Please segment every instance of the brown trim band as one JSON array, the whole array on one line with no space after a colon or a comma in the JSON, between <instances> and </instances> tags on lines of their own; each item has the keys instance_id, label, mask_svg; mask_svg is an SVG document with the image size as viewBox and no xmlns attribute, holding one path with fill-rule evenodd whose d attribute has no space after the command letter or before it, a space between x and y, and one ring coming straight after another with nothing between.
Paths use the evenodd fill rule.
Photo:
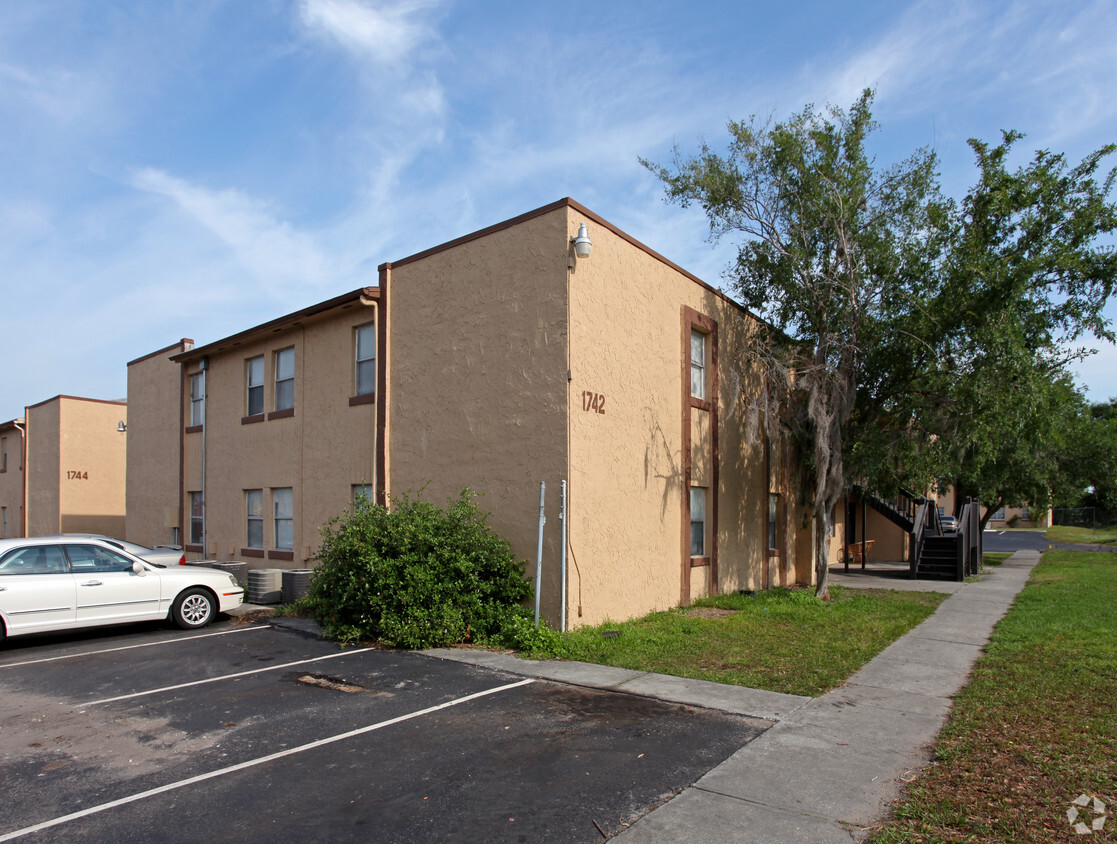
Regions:
<instances>
[{"instance_id":1,"label":"brown trim band","mask_svg":"<svg viewBox=\"0 0 1117 844\"><path fill-rule=\"evenodd\" d=\"M388 503L388 494L386 481L387 445L386 438L387 418L386 399L388 376L386 365L387 357L387 313L389 306L389 283L392 267L392 263L385 263L379 267L379 301L376 308L377 326L377 369L376 410L375 503L385 508Z\"/></svg>"},{"instance_id":2,"label":"brown trim band","mask_svg":"<svg viewBox=\"0 0 1117 844\"><path fill-rule=\"evenodd\" d=\"M243 417L241 419L241 425L258 423L265 421L265 415L262 413Z\"/></svg>"},{"instance_id":3,"label":"brown trim band","mask_svg":"<svg viewBox=\"0 0 1117 844\"><path fill-rule=\"evenodd\" d=\"M183 547L186 552L199 553L204 553L204 547L199 544L188 544Z\"/></svg>"},{"instance_id":4,"label":"brown trim band","mask_svg":"<svg viewBox=\"0 0 1117 844\"><path fill-rule=\"evenodd\" d=\"M281 410L270 412L267 415L268 421L294 417L295 413L295 408L287 408Z\"/></svg>"},{"instance_id":5,"label":"brown trim band","mask_svg":"<svg viewBox=\"0 0 1117 844\"><path fill-rule=\"evenodd\" d=\"M350 407L370 404L375 404L377 399L377 393L368 393L350 397L348 403Z\"/></svg>"},{"instance_id":6,"label":"brown trim band","mask_svg":"<svg viewBox=\"0 0 1117 844\"><path fill-rule=\"evenodd\" d=\"M184 433L187 434L201 433L204 429L204 425L192 425L184 428Z\"/></svg>"},{"instance_id":7,"label":"brown trim band","mask_svg":"<svg viewBox=\"0 0 1117 844\"><path fill-rule=\"evenodd\" d=\"M690 567L694 568L710 566L713 562L709 556L703 556L701 557L690 557Z\"/></svg>"},{"instance_id":8,"label":"brown trim band","mask_svg":"<svg viewBox=\"0 0 1117 844\"><path fill-rule=\"evenodd\" d=\"M691 599L690 574L692 568L708 566L708 594L717 595L719 587L718 564L719 453L718 440L719 419L718 364L718 325L716 320L685 305L682 310L681 338L683 351L681 376L682 386L682 444L683 456L682 523L681 604L688 605ZM710 414L711 446L710 462L711 471L707 513L708 555L696 558L690 555L690 493L692 482L692 412L696 409ZM691 332L696 328L710 336L709 383L709 400L696 399L691 393Z\"/></svg>"},{"instance_id":9,"label":"brown trim band","mask_svg":"<svg viewBox=\"0 0 1117 844\"><path fill-rule=\"evenodd\" d=\"M267 558L272 560L289 561L293 561L294 557L293 551L271 550L267 550Z\"/></svg>"},{"instance_id":10,"label":"brown trim band","mask_svg":"<svg viewBox=\"0 0 1117 844\"><path fill-rule=\"evenodd\" d=\"M266 555L263 549L258 549L242 548L240 552L242 556L254 558L262 558Z\"/></svg>"}]
</instances>

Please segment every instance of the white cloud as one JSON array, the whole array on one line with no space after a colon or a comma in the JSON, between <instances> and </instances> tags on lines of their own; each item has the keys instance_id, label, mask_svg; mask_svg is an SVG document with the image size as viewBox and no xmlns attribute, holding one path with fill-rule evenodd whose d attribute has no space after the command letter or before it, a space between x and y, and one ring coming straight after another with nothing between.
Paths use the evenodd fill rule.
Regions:
<instances>
[{"instance_id":1,"label":"white cloud","mask_svg":"<svg viewBox=\"0 0 1117 844\"><path fill-rule=\"evenodd\" d=\"M434 30L421 15L438 4L429 0L408 0L404 2L367 4L351 0L303 0L301 11L302 22L310 29L327 35L358 56L381 65L392 65L406 59L419 46L435 37Z\"/></svg>"},{"instance_id":2,"label":"white cloud","mask_svg":"<svg viewBox=\"0 0 1117 844\"><path fill-rule=\"evenodd\" d=\"M263 284L279 291L288 285L320 287L334 283L337 275L335 265L325 257L311 236L295 229L287 222L277 219L266 204L234 190L215 191L194 185L158 169L146 168L136 172L130 183L136 188L169 198L198 223L210 231L233 250L241 267Z\"/></svg>"}]
</instances>

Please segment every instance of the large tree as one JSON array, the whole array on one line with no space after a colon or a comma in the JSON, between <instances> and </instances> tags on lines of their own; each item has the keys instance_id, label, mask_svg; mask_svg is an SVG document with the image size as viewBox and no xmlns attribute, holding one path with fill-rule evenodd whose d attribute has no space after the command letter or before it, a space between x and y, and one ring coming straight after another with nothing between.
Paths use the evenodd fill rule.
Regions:
<instances>
[{"instance_id":1,"label":"large tree","mask_svg":"<svg viewBox=\"0 0 1117 844\"><path fill-rule=\"evenodd\" d=\"M704 145L698 155L683 159L677 150L672 168L647 165L665 182L669 198L685 206L696 202L706 211L713 239L729 236L741 239L730 282L742 302L769 317L774 327L741 353L763 369L768 387L766 415L789 428L803 462L805 498L816 522L816 575L819 597L828 598L828 535L835 504L846 491L845 450L867 349L889 348L892 360L909 357L913 339L902 326L922 320L920 306L931 295L939 208L934 155L922 150L894 167L878 171L865 150L866 140L875 127L870 111L872 93L866 90L847 112L833 106L820 113L810 106L781 123L730 122L730 150L725 156ZM876 415L904 416L909 410L894 400L880 404Z\"/></svg>"},{"instance_id":2,"label":"large tree","mask_svg":"<svg viewBox=\"0 0 1117 844\"><path fill-rule=\"evenodd\" d=\"M736 238L739 255L727 275L734 294L772 322L740 356L765 374L764 408L770 437L777 423L792 435L802 459L802 493L816 524L816 575L818 596L827 598L827 538L835 505L853 477L884 493L906 480L921 488L936 477L999 499L1039 488L1057 457L1029 448L1044 437L1036 415L1048 423L1066 404L1064 368L1071 356L1064 345L1088 332L1111 341L1113 333L1103 311L1117 280L1117 254L1103 241L1117 229L1117 211L1110 198L1115 175L1095 176L1113 147L1105 147L1072 168L1061 155L1039 151L1028 165L1010 171L1007 161L1020 134L1009 131L997 147L971 140L979 168L979 181L959 204L939 195L934 154L924 149L888 168L876 168L865 148L874 127L868 90L848 109L807 107L784 122L730 122L727 154L703 145L696 156L676 155L670 167L643 162L665 182L668 200L704 208L712 239ZM1004 446L1015 443L1021 447L1006 456Z\"/></svg>"}]
</instances>

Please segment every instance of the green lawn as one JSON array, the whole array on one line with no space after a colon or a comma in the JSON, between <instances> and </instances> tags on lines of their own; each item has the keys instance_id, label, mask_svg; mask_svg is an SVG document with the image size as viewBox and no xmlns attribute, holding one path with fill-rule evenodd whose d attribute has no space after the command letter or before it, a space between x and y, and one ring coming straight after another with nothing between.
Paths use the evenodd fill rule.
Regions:
<instances>
[{"instance_id":1,"label":"green lawn","mask_svg":"<svg viewBox=\"0 0 1117 844\"><path fill-rule=\"evenodd\" d=\"M578 629L563 636L560 656L575 660L817 697L837 686L880 651L934 612L946 595L935 593L851 589L830 585L832 600L826 604L815 598L812 591L777 589L745 595L731 594L697 601L692 607L661 612L627 622Z\"/></svg>"},{"instance_id":2,"label":"green lawn","mask_svg":"<svg viewBox=\"0 0 1117 844\"><path fill-rule=\"evenodd\" d=\"M1117 544L1117 528L1111 528L1099 530L1093 530L1085 528L1066 526L1054 526L1046 530L1046 538L1052 541L1074 544Z\"/></svg>"},{"instance_id":3,"label":"green lawn","mask_svg":"<svg viewBox=\"0 0 1117 844\"><path fill-rule=\"evenodd\" d=\"M1078 841L1093 844L1117 841L1117 646L1117 553L1048 551L1009 613L998 625L967 686L956 699L953 713L936 743L934 764L908 786L903 800L895 807L893 819L872 837L873 844L900 842L1025 842ZM1082 794L1100 798L1110 814L1103 830L1077 835L1066 818L1072 801ZM1095 815L1083 812L1089 822Z\"/></svg>"},{"instance_id":4,"label":"green lawn","mask_svg":"<svg viewBox=\"0 0 1117 844\"><path fill-rule=\"evenodd\" d=\"M982 556L983 565L987 567L999 566L1008 558L1012 556L1012 552L984 552Z\"/></svg>"}]
</instances>

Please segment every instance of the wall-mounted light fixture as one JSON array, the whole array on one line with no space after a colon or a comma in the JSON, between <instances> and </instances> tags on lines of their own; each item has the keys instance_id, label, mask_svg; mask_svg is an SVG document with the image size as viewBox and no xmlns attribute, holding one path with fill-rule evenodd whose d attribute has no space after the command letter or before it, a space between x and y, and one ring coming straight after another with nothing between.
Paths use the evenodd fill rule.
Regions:
<instances>
[{"instance_id":1,"label":"wall-mounted light fixture","mask_svg":"<svg viewBox=\"0 0 1117 844\"><path fill-rule=\"evenodd\" d=\"M126 432L127 428L126 424L123 420L119 420L117 428L117 432L122 433Z\"/></svg>"},{"instance_id":2,"label":"wall-mounted light fixture","mask_svg":"<svg viewBox=\"0 0 1117 844\"><path fill-rule=\"evenodd\" d=\"M592 250L592 243L588 235L587 227L585 223L581 223L576 237L571 241L574 245L575 253L578 258L588 258Z\"/></svg>"}]
</instances>

